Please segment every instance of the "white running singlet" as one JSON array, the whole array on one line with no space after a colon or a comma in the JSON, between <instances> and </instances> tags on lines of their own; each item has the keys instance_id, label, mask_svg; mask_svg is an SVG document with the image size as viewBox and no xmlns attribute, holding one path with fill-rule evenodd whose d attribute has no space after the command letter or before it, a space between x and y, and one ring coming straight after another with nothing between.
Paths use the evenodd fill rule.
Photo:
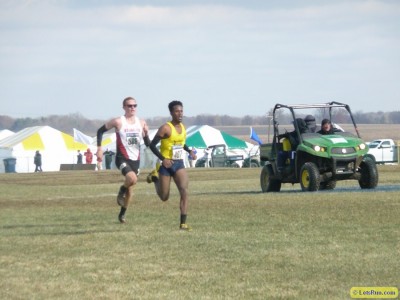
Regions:
<instances>
[{"instance_id":1,"label":"white running singlet","mask_svg":"<svg viewBox=\"0 0 400 300\"><path fill-rule=\"evenodd\" d=\"M135 116L135 124L129 124L126 119L125 116L121 116L122 125L119 131L116 131L116 136L117 156L121 156L126 159L135 160L139 160L140 156L140 144L143 139L143 129L139 118Z\"/></svg>"}]
</instances>

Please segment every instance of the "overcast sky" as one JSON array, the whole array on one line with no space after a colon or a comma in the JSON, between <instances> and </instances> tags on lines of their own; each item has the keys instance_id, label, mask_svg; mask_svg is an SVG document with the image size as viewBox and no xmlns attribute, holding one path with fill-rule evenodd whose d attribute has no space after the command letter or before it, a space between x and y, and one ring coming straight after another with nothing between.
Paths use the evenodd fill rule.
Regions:
<instances>
[{"instance_id":1,"label":"overcast sky","mask_svg":"<svg viewBox=\"0 0 400 300\"><path fill-rule=\"evenodd\" d=\"M399 111L400 103L400 0L321 0L289 1L243 0L231 1L205 0L191 1L177 0L171 1L41 0L34 1L0 0L0 114L15 117L34 117L79 113L90 119L108 119L122 114L121 101L127 96L134 96L139 104L138 115L144 117L168 116L167 104L175 98L184 102L185 115L212 114L239 116L262 116L276 104L313 103L336 101L348 103L354 112Z\"/></svg>"}]
</instances>

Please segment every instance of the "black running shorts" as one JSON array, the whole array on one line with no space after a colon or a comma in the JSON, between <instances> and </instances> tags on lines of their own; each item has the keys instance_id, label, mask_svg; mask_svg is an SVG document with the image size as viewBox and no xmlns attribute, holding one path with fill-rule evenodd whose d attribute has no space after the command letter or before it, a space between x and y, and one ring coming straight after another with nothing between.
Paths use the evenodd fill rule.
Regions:
<instances>
[{"instance_id":1,"label":"black running shorts","mask_svg":"<svg viewBox=\"0 0 400 300\"><path fill-rule=\"evenodd\" d=\"M116 165L124 176L129 172L133 171L137 176L139 168L140 164L140 160L127 160L124 158L120 156L117 156L115 161Z\"/></svg>"}]
</instances>

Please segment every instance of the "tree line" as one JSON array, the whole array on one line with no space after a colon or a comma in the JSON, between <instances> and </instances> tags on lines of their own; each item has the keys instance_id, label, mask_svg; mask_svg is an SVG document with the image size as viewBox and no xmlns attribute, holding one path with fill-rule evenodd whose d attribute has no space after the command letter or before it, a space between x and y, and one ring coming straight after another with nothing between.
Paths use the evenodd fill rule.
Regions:
<instances>
[{"instance_id":1,"label":"tree line","mask_svg":"<svg viewBox=\"0 0 400 300\"><path fill-rule=\"evenodd\" d=\"M8 116L0 115L0 130L7 129L16 132L27 127L38 126L49 126L66 133L72 134L73 127L89 135L94 135L99 127L108 120L91 120L78 113L65 115L52 115L44 117L34 118L13 118ZM267 115L257 116L252 116L248 115L241 117L234 117L227 115L219 115L203 114L195 116L188 116L184 117L184 124L188 127L194 125L209 125L214 127L223 126L245 126L268 125L271 119L266 116L272 114L272 109ZM357 124L400 124L400 111L392 112L371 112L367 113L361 112L355 112L353 115ZM157 128L171 118L168 117L155 117L151 118L145 118L150 128ZM344 124L348 120L343 120ZM288 115L288 123L290 118Z\"/></svg>"}]
</instances>

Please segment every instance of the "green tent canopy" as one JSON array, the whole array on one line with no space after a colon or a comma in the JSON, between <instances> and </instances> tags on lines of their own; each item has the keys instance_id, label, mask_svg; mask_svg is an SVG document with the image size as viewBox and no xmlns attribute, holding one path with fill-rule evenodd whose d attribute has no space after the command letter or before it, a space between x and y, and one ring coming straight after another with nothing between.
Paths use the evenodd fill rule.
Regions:
<instances>
[{"instance_id":1,"label":"green tent canopy","mask_svg":"<svg viewBox=\"0 0 400 300\"><path fill-rule=\"evenodd\" d=\"M205 149L209 146L220 144L226 144L227 148L238 149L246 149L248 146L245 141L244 141L226 133L218 130L212 127L207 125L201 126L192 126L187 129L187 134L186 143L189 147L193 147L201 149Z\"/></svg>"},{"instance_id":2,"label":"green tent canopy","mask_svg":"<svg viewBox=\"0 0 400 300\"><path fill-rule=\"evenodd\" d=\"M200 132L198 131L197 131L189 137L187 137L186 142L187 145L191 147L200 148L207 148L207 146Z\"/></svg>"}]
</instances>

